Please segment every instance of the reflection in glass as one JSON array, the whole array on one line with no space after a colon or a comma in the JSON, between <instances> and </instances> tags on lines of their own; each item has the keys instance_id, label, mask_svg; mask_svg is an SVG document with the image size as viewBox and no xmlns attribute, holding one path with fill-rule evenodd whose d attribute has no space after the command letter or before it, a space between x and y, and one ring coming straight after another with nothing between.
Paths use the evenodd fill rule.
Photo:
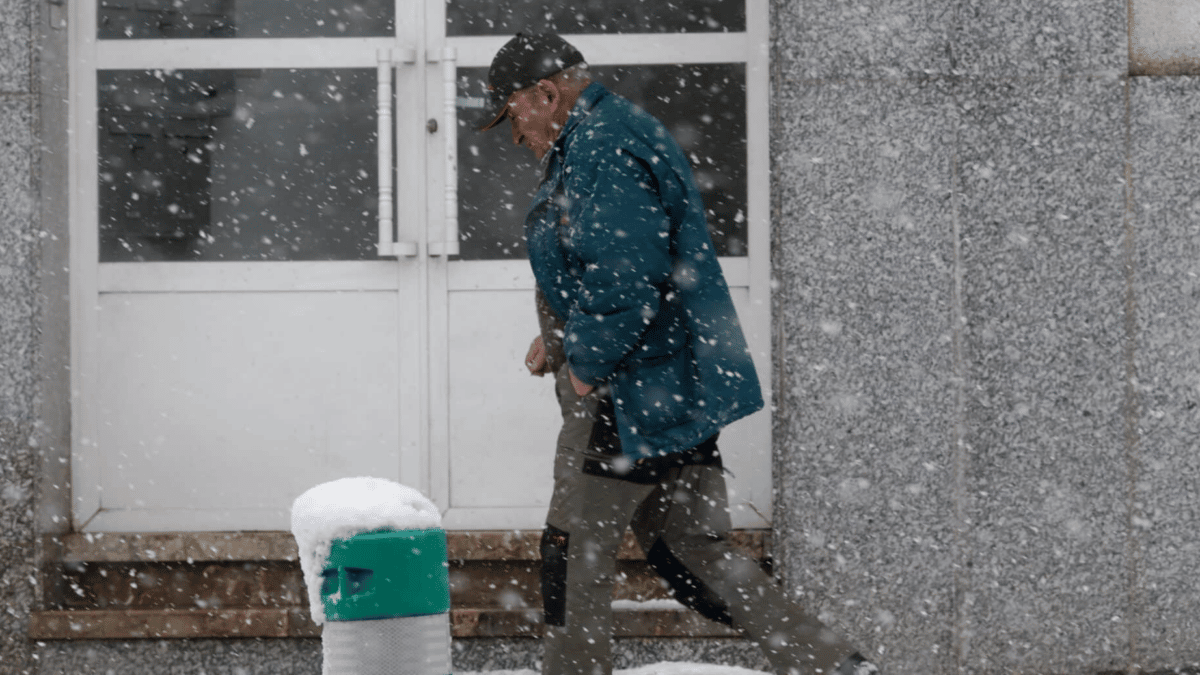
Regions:
<instances>
[{"instance_id":1,"label":"reflection in glass","mask_svg":"<svg viewBox=\"0 0 1200 675\"><path fill-rule=\"evenodd\" d=\"M454 36L511 35L517 32L606 33L745 32L745 0L677 0L670 2L639 0L577 0L566 2L552 2L545 0L446 0L446 26L448 34Z\"/></svg>"},{"instance_id":2,"label":"reflection in glass","mask_svg":"<svg viewBox=\"0 0 1200 675\"><path fill-rule=\"evenodd\" d=\"M98 71L100 261L105 262L133 261L350 260L374 258L376 231L376 73L374 69L332 69L324 70L256 70Z\"/></svg>"},{"instance_id":3,"label":"reflection in glass","mask_svg":"<svg viewBox=\"0 0 1200 675\"><path fill-rule=\"evenodd\" d=\"M595 78L610 89L640 105L663 122L691 160L696 181L702 193L714 242L720 256L746 256L747 207L745 75L744 64L706 64L621 67L590 67ZM527 149L513 145L508 122L486 132L476 131L481 121L480 107L486 99L486 68L459 69L459 219L462 259L504 259L524 257L523 217L540 179L536 158Z\"/></svg>"},{"instance_id":4,"label":"reflection in glass","mask_svg":"<svg viewBox=\"0 0 1200 675\"><path fill-rule=\"evenodd\" d=\"M140 39L261 37L380 37L394 34L394 0L240 0L99 0L97 34L100 39Z\"/></svg>"}]
</instances>

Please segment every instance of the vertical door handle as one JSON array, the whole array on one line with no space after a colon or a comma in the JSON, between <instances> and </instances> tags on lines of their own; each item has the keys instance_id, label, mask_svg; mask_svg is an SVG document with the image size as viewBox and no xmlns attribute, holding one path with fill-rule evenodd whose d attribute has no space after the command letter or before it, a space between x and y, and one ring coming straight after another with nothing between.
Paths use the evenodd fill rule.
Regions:
<instances>
[{"instance_id":1,"label":"vertical door handle","mask_svg":"<svg viewBox=\"0 0 1200 675\"><path fill-rule=\"evenodd\" d=\"M457 164L457 58L456 49L452 47L444 47L439 55L441 64L444 95L443 119L442 123L444 140L445 162L445 204L443 241L430 241L429 250L431 255L451 256L459 253L458 201L457 190L458 175ZM430 60L435 60L432 53Z\"/></svg>"},{"instance_id":2,"label":"vertical door handle","mask_svg":"<svg viewBox=\"0 0 1200 675\"><path fill-rule=\"evenodd\" d=\"M377 54L377 114L378 232L377 255L383 257L416 256L417 252L417 243L397 241L394 233L395 193L393 182L393 90L393 55L391 49L380 49Z\"/></svg>"}]
</instances>

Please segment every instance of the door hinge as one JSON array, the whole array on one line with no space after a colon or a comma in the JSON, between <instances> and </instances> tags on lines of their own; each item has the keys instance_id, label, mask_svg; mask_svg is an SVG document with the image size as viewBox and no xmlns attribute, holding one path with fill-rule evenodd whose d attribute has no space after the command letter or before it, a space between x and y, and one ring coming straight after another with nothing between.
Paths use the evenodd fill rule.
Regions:
<instances>
[{"instance_id":1,"label":"door hinge","mask_svg":"<svg viewBox=\"0 0 1200 675\"><path fill-rule=\"evenodd\" d=\"M66 0L47 0L48 6L47 18L50 28L57 30L64 30L67 26L67 19L68 13Z\"/></svg>"}]
</instances>

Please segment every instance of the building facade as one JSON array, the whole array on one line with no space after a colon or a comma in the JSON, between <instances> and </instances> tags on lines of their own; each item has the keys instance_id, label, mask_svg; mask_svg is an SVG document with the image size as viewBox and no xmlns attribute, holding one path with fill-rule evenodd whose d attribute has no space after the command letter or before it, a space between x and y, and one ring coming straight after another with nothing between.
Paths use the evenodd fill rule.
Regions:
<instances>
[{"instance_id":1,"label":"building facade","mask_svg":"<svg viewBox=\"0 0 1200 675\"><path fill-rule=\"evenodd\" d=\"M539 660L536 535L546 496L555 411L546 382L521 376L520 358L535 325L519 224L535 168L502 138L474 132L487 62L513 31L550 26L578 44L600 78L666 120L695 163L718 249L773 405L721 438L730 463L736 541L774 570L784 587L896 672L1065 673L1166 669L1200 664L1194 492L1200 387L1196 349L1200 146L1200 6L1192 0L913 3L717 0L675 3L283 2L8 2L0 54L3 194L0 198L0 595L0 673L319 673L319 630L308 621L287 522L289 501L313 484L349 475L379 475L419 487L443 508L451 541L456 670L531 667ZM756 648L668 603L633 547L621 557L619 665L678 659L764 666Z\"/></svg>"}]
</instances>

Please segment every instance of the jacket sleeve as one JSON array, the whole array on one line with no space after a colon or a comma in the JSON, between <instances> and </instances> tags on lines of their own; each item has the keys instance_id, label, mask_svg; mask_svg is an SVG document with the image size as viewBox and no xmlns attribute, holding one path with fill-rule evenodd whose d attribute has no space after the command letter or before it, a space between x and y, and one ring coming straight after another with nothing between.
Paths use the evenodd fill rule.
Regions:
<instances>
[{"instance_id":1,"label":"jacket sleeve","mask_svg":"<svg viewBox=\"0 0 1200 675\"><path fill-rule=\"evenodd\" d=\"M671 276L671 249L670 221L662 206L653 174L643 162L625 150L597 150L603 154L572 191L570 212L571 226L567 244L582 269L575 303L566 324L564 345L567 359L577 378L592 385L609 377L624 358L635 350L659 309L662 295Z\"/></svg>"}]
</instances>

